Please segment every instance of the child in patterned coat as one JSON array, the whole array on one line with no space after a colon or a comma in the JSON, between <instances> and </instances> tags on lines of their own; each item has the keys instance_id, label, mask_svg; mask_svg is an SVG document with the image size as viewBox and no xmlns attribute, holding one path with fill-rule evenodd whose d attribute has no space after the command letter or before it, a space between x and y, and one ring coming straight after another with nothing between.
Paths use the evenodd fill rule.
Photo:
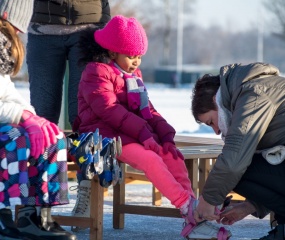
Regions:
<instances>
[{"instance_id":1,"label":"child in patterned coat","mask_svg":"<svg viewBox=\"0 0 285 240\"><path fill-rule=\"evenodd\" d=\"M22 42L17 34L20 31L25 33L32 14L33 4L33 0L1 0L0 3L0 239L46 239L69 240L76 240L76 236L67 232L54 222L51 216L51 206L59 205L68 203L67 162L66 144L64 136L57 126L43 118L37 116L32 106L29 104L20 96L10 78L18 73L21 67L24 57L24 50ZM23 205L25 206L18 211L17 225L13 222L10 206Z\"/></svg>"}]
</instances>

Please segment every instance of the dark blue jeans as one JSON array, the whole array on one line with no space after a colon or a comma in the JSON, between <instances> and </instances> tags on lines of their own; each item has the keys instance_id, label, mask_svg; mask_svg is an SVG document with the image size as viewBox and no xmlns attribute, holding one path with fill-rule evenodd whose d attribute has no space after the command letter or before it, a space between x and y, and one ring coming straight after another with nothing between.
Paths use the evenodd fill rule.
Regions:
<instances>
[{"instance_id":1,"label":"dark blue jeans","mask_svg":"<svg viewBox=\"0 0 285 240\"><path fill-rule=\"evenodd\" d=\"M80 32L79 32L67 35L40 35L28 34L27 53L27 62L30 85L30 95L31 103L34 107L38 115L44 117L50 121L58 124L61 110L61 106L63 91L63 85L66 67L68 62L69 71L67 75L68 93L68 115L71 126L77 115L78 107L77 94L78 90L78 86L83 68L78 66L77 63L79 55L78 43L80 36Z\"/></svg>"},{"instance_id":2,"label":"dark blue jeans","mask_svg":"<svg viewBox=\"0 0 285 240\"><path fill-rule=\"evenodd\" d=\"M262 205L275 213L275 218L279 224L285 224L285 161L278 165L271 165L263 158L261 154L255 154L253 157L252 162L246 171L242 178L238 184L235 188L234 191L250 200L251 200Z\"/></svg>"}]
</instances>

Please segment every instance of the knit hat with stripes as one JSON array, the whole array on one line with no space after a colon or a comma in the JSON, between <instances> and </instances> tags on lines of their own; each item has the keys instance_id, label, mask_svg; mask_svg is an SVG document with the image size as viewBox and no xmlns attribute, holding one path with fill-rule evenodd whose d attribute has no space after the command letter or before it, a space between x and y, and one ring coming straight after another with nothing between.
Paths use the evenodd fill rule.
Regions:
<instances>
[{"instance_id":1,"label":"knit hat with stripes","mask_svg":"<svg viewBox=\"0 0 285 240\"><path fill-rule=\"evenodd\" d=\"M34 0L0 0L0 18L1 18L8 21L9 22L15 27L22 32L27 32L27 29L33 13L33 10Z\"/></svg>"}]
</instances>

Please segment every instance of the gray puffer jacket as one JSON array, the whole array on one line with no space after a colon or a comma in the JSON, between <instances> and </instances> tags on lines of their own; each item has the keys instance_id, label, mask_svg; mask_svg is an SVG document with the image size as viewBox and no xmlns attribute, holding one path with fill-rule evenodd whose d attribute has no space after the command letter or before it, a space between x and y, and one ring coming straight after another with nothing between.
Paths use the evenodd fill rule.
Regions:
<instances>
[{"instance_id":1,"label":"gray puffer jacket","mask_svg":"<svg viewBox=\"0 0 285 240\"><path fill-rule=\"evenodd\" d=\"M280 145L285 145L285 126L284 122L285 116L285 78L279 76L279 70L272 65L261 63L255 63L247 65L234 64L222 67L220 71L221 91L223 104L232 114L232 118L230 123L222 152L219 156L209 175L202 193L204 199L209 203L216 206L222 203L229 192L233 190L250 164L253 156L256 151Z\"/></svg>"}]
</instances>

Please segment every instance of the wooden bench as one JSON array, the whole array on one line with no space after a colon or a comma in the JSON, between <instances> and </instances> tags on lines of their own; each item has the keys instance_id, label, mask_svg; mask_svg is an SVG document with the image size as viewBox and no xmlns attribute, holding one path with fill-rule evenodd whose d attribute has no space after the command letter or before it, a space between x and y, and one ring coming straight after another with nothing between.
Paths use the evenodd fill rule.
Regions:
<instances>
[{"instance_id":1,"label":"wooden bench","mask_svg":"<svg viewBox=\"0 0 285 240\"><path fill-rule=\"evenodd\" d=\"M174 139L175 143L177 147L190 146L194 146L211 145L224 145L224 142L219 138L200 137L193 136L177 135L176 135Z\"/></svg>"},{"instance_id":2,"label":"wooden bench","mask_svg":"<svg viewBox=\"0 0 285 240\"><path fill-rule=\"evenodd\" d=\"M210 170L213 163L222 150L223 142L219 139L206 138L182 136L176 136L175 139L177 145L185 157L185 162L189 173L189 177L192 183L192 187L196 195L199 196L199 190L202 189L208 176ZM132 214L179 218L181 217L179 210L172 207L165 207L159 206L161 203L161 193L159 192L153 187L153 206L131 205L126 204L125 199L125 184L129 181L139 180L142 181L148 181L144 174L135 172L130 172L126 171L125 164L121 163L123 174L123 180L121 184L117 184L114 188L113 201L113 227L116 229L120 229L124 228L124 214ZM90 218L86 218L69 216L53 215L54 218L60 225L67 226L90 227L90 240L101 240L103 237L103 217L104 195L104 188L101 187L97 175L91 182ZM77 164L68 163L68 170L75 171L79 168L75 165ZM236 194L235 198L242 201L244 199L240 196Z\"/></svg>"},{"instance_id":3,"label":"wooden bench","mask_svg":"<svg viewBox=\"0 0 285 240\"><path fill-rule=\"evenodd\" d=\"M185 158L185 162L189 173L189 177L192 183L192 187L195 193L198 197L198 191L203 188L207 177L210 170L210 164L211 160L216 158L220 153L222 149L222 145L204 145L200 146L196 145L196 146L181 147L180 149L183 154ZM133 205L126 204L125 199L125 186L124 182L114 187L113 212L113 227L116 229L120 229L124 228L124 214L132 214L145 215L165 217L171 217L180 218L181 215L178 209L166 207L151 206Z\"/></svg>"},{"instance_id":4,"label":"wooden bench","mask_svg":"<svg viewBox=\"0 0 285 240\"><path fill-rule=\"evenodd\" d=\"M223 145L223 141L219 139L215 139L183 136L179 136L175 139L177 145L185 157L185 163L188 170L190 181L191 179L193 190L198 197L199 195L199 190L202 190L212 166L216 160L217 156L221 153ZM153 206L129 205L125 203L125 184L123 183L114 187L113 214L113 227L116 229L120 229L124 228L124 214L133 214L166 217L181 217L179 210L174 208L157 207L161 204L161 193L156 190L153 196ZM241 202L245 200L245 198L236 193L232 192L228 195L233 195L232 202ZM270 222L274 220L274 215L271 211L270 216ZM216 143L215 145L207 144L209 143Z\"/></svg>"},{"instance_id":5,"label":"wooden bench","mask_svg":"<svg viewBox=\"0 0 285 240\"><path fill-rule=\"evenodd\" d=\"M124 227L124 214L127 213L149 215L156 216L177 217L177 218L181 217L179 210L172 208L158 207L161 203L161 194L153 187L153 206L149 207L145 206L130 206L125 204L125 186L126 182L134 180L148 181L144 174L138 173L126 172L125 164L121 164L123 172L123 180L121 184L117 184L114 188L113 201L113 227L117 229ZM53 217L60 225L67 226L71 226L86 227L90 228L90 240L100 240L103 236L103 217L104 195L104 188L101 187L97 175L91 182L90 217L86 218L69 216L53 215ZM216 157L219 153L216 148L221 149L221 146L212 146L206 148L200 145L200 151L197 153L197 147L192 148L192 153L188 146L180 149L185 156L187 167L190 174L192 183L194 183L194 191L198 190L198 182L196 179L198 175L198 162L194 158L204 157L211 158ZM68 167L69 172L79 170L77 165L69 162ZM192 142L196 145L194 141Z\"/></svg>"},{"instance_id":6,"label":"wooden bench","mask_svg":"<svg viewBox=\"0 0 285 240\"><path fill-rule=\"evenodd\" d=\"M117 184L114 188L113 201L113 227L116 229L124 227L124 214L128 213L133 214L139 214L155 216L175 217L180 218L181 216L179 210L174 208L159 207L161 204L161 193L153 187L153 206L150 207L146 206L130 206L125 203L125 184L129 181L137 180L144 181L148 181L144 174L135 172L127 172L125 164L121 163L123 174L123 180L121 184ZM207 176L207 166L210 166L206 162L213 158L216 158L221 150L222 144L214 139L210 139L183 136L177 138L177 145L182 146L181 150L186 160L185 160L193 186L195 193L198 194L198 190L203 184ZM69 216L53 215L54 219L61 225L67 226L90 227L90 240L100 240L103 236L103 221L104 189L100 186L97 175L91 182L91 195L90 218L85 218ZM76 164L68 163L68 170L75 171L79 168L76 165ZM202 141L216 143L221 145L211 145L207 147L201 145ZM198 180L198 174L202 178ZM193 147L184 147L188 145Z\"/></svg>"},{"instance_id":7,"label":"wooden bench","mask_svg":"<svg viewBox=\"0 0 285 240\"><path fill-rule=\"evenodd\" d=\"M87 228L90 228L90 235L89 239L92 240L101 240L103 237L103 216L104 194L104 188L100 186L98 176L94 176L93 180L91 180L91 184L90 207L90 217L87 218L83 217L66 216L60 215L53 215L54 220L57 222L61 225L66 226L75 226Z\"/></svg>"}]
</instances>

